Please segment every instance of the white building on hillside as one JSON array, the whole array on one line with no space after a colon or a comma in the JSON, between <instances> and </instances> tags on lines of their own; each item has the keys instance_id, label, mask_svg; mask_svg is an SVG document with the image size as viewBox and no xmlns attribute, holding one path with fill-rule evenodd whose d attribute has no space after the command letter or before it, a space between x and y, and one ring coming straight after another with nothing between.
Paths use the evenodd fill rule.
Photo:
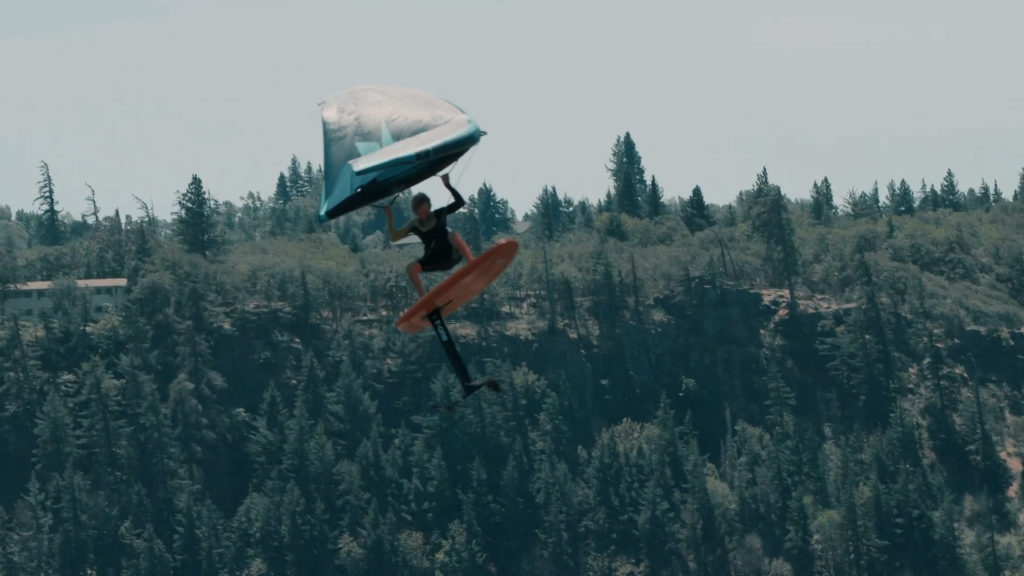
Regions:
<instances>
[{"instance_id":1,"label":"white building on hillside","mask_svg":"<svg viewBox=\"0 0 1024 576\"><path fill-rule=\"evenodd\" d=\"M52 307L51 293L54 283L47 281L40 281L16 285L4 291L0 297L0 307L4 315L14 315L23 320L33 319L42 311ZM82 279L76 281L78 288L84 292L89 302L89 309L94 317L120 306L126 298L127 278Z\"/></svg>"}]
</instances>

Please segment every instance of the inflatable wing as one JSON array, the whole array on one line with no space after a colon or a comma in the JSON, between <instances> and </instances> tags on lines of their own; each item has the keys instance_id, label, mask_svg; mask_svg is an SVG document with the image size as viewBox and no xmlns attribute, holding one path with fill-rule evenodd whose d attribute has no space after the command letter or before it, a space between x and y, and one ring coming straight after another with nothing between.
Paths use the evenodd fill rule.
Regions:
<instances>
[{"instance_id":1,"label":"inflatable wing","mask_svg":"<svg viewBox=\"0 0 1024 576\"><path fill-rule=\"evenodd\" d=\"M479 141L483 133L472 118L459 108L445 100L422 91L391 87L365 86L351 89L327 100L322 104L322 114L324 145L324 178L319 215L321 221L329 220L397 193L433 176L454 162Z\"/></svg>"}]
</instances>

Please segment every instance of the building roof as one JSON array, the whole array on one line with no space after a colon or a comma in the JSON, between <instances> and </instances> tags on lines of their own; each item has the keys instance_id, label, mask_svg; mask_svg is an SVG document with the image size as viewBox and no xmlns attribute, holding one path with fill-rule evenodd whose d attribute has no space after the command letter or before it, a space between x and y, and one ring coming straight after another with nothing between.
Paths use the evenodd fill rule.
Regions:
<instances>
[{"instance_id":1,"label":"building roof","mask_svg":"<svg viewBox=\"0 0 1024 576\"><path fill-rule=\"evenodd\" d=\"M84 279L76 280L77 286L81 288L114 287L127 287L127 278L105 278L103 279ZM35 281L15 285L10 288L13 290L50 290L53 286L53 282L49 281Z\"/></svg>"}]
</instances>

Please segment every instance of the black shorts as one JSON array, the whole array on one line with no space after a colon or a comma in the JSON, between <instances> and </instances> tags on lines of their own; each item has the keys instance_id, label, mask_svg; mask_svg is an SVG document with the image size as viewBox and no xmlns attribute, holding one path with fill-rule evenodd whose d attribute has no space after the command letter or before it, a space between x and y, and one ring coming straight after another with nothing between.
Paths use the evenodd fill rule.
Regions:
<instances>
[{"instance_id":1,"label":"black shorts","mask_svg":"<svg viewBox=\"0 0 1024 576\"><path fill-rule=\"evenodd\" d=\"M417 261L424 272L443 271L449 270L459 263L462 259L461 255L455 247L450 243L446 242L427 253Z\"/></svg>"}]
</instances>

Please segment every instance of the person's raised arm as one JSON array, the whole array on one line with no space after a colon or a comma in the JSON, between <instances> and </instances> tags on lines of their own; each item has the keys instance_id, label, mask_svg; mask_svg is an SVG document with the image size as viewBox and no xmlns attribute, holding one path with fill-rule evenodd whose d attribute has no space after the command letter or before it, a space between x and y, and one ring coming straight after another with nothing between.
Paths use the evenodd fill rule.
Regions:
<instances>
[{"instance_id":1,"label":"person's raised arm","mask_svg":"<svg viewBox=\"0 0 1024 576\"><path fill-rule=\"evenodd\" d=\"M444 185L452 195L454 199L453 202L446 206L445 209L447 214L451 214L465 206L465 201L461 195L450 183L449 174L447 173L440 176Z\"/></svg>"},{"instance_id":2,"label":"person's raised arm","mask_svg":"<svg viewBox=\"0 0 1024 576\"><path fill-rule=\"evenodd\" d=\"M393 213L390 205L382 208L386 216L388 232L392 242L396 242L408 235L411 230L411 223L408 224L400 229L396 229L394 224Z\"/></svg>"}]
</instances>

